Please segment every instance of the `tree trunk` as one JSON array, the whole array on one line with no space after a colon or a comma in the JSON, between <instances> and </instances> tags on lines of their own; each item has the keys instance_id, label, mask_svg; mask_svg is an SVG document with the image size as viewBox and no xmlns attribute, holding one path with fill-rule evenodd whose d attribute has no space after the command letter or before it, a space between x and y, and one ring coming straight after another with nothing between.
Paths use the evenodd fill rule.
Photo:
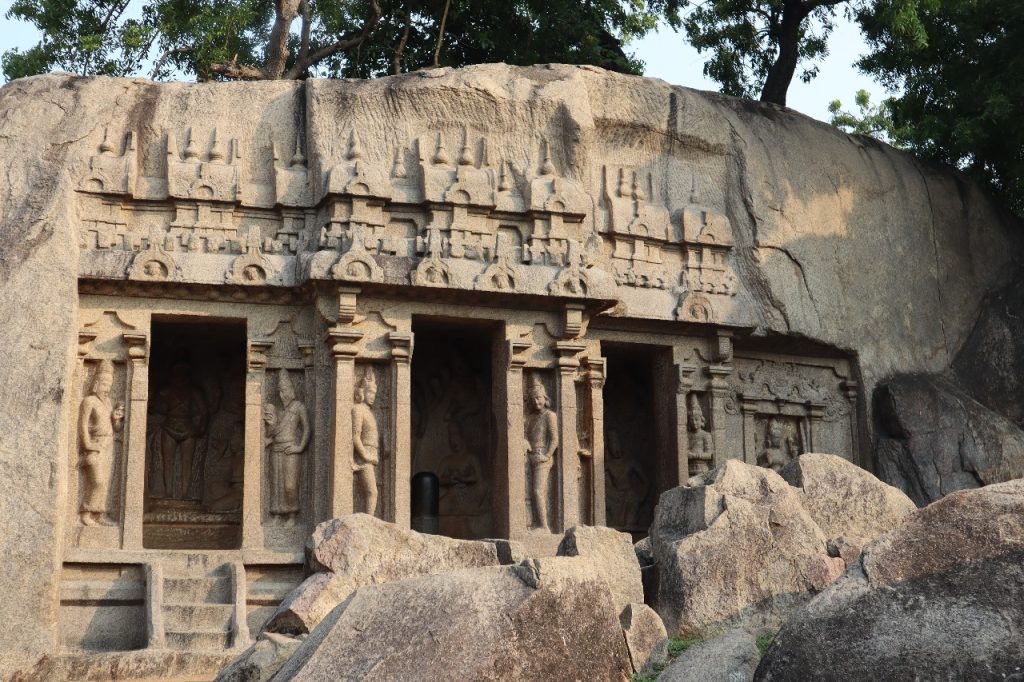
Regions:
<instances>
[{"instance_id":1,"label":"tree trunk","mask_svg":"<svg viewBox=\"0 0 1024 682\"><path fill-rule=\"evenodd\" d=\"M779 29L778 42L779 49L777 57L767 75L760 98L761 102L769 102L785 106L788 89L794 76L798 61L801 25L810 12L800 0L786 0Z\"/></svg>"}]
</instances>

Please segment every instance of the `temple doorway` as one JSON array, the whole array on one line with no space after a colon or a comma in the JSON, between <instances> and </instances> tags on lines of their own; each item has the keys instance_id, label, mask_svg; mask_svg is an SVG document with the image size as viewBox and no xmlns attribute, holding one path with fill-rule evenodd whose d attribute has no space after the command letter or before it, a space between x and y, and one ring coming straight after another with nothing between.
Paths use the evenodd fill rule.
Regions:
<instances>
[{"instance_id":1,"label":"temple doorway","mask_svg":"<svg viewBox=\"0 0 1024 682\"><path fill-rule=\"evenodd\" d=\"M143 543L146 548L169 549L228 549L240 547L244 452L244 396L246 329L245 320L219 321L179 317L153 320L146 436L146 483Z\"/></svg>"},{"instance_id":2,"label":"temple doorway","mask_svg":"<svg viewBox=\"0 0 1024 682\"><path fill-rule=\"evenodd\" d=\"M676 484L670 458L667 425L673 423L669 406L674 400L674 391L668 393L665 385L671 361L670 349L634 344L616 344L604 343L601 350L607 362L607 378L603 392L604 422L605 501L606 525L639 537L647 534L660 493Z\"/></svg>"},{"instance_id":3,"label":"temple doorway","mask_svg":"<svg viewBox=\"0 0 1024 682\"><path fill-rule=\"evenodd\" d=\"M411 374L412 414L412 473L431 472L439 478L439 527L441 534L462 539L494 537L493 501L495 497L494 480L495 427L493 422L491 395L492 389L491 356L493 329L488 326L444 322L429 318L413 318L415 345Z\"/></svg>"}]
</instances>

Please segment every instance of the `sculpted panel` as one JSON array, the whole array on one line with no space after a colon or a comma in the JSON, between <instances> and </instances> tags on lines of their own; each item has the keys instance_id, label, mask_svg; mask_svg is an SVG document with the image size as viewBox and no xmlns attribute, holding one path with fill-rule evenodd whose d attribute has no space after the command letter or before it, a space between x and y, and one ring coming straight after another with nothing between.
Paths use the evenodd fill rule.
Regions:
<instances>
[{"instance_id":1,"label":"sculpted panel","mask_svg":"<svg viewBox=\"0 0 1024 682\"><path fill-rule=\"evenodd\" d=\"M311 434L307 406L296 395L289 370L281 369L278 373L278 392L281 409L271 402L264 405L264 419L266 424L270 470L270 514L273 522L285 525L295 525L299 517L303 459Z\"/></svg>"},{"instance_id":2,"label":"sculpted panel","mask_svg":"<svg viewBox=\"0 0 1024 682\"><path fill-rule=\"evenodd\" d=\"M357 510L375 516L379 494L377 476L381 438L376 416L373 410L378 391L374 367L367 366L355 390L352 411L353 439L353 469L357 496L361 503Z\"/></svg>"},{"instance_id":3,"label":"sculpted panel","mask_svg":"<svg viewBox=\"0 0 1024 682\"><path fill-rule=\"evenodd\" d=\"M551 530L548 517L548 509L551 498L551 481L556 453L559 447L558 418L553 410L546 390L539 377L534 376L530 384L526 404L525 435L528 448L526 456L530 469L530 485L531 505L533 517L531 527L546 532Z\"/></svg>"},{"instance_id":4,"label":"sculpted panel","mask_svg":"<svg viewBox=\"0 0 1024 682\"><path fill-rule=\"evenodd\" d=\"M707 430L699 393L691 392L688 397L687 405L688 411L688 472L690 476L700 475L712 469L715 452L714 438L711 433Z\"/></svg>"},{"instance_id":5,"label":"sculpted panel","mask_svg":"<svg viewBox=\"0 0 1024 682\"><path fill-rule=\"evenodd\" d=\"M124 407L122 403L113 404L111 394L114 378L113 364L107 360L101 360L95 371L88 395L82 400L79 413L79 441L83 487L80 508L80 517L83 525L115 525L109 517L109 494L114 465L114 443L116 435L122 431L124 416Z\"/></svg>"}]
</instances>

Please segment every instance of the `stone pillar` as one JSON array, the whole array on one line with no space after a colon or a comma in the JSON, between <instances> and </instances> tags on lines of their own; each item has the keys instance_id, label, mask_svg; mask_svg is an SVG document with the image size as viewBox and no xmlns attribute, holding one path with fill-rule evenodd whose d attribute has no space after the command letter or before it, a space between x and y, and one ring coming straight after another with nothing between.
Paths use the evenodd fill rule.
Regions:
<instances>
[{"instance_id":1,"label":"stone pillar","mask_svg":"<svg viewBox=\"0 0 1024 682\"><path fill-rule=\"evenodd\" d=\"M696 365L687 362L686 351L683 347L675 346L673 350L677 379L675 399L676 429L675 439L677 464L676 473L676 484L681 485L689 479L689 426L688 397L693 388L694 376L697 370ZM716 459L720 441L716 439Z\"/></svg>"},{"instance_id":2,"label":"stone pillar","mask_svg":"<svg viewBox=\"0 0 1024 682\"><path fill-rule=\"evenodd\" d=\"M858 382L850 380L844 380L840 386L849 404L850 413L849 422L851 450L850 456L852 461L871 471L871 464L867 457L862 457L859 446L859 430L858 426L859 422L858 413Z\"/></svg>"},{"instance_id":3,"label":"stone pillar","mask_svg":"<svg viewBox=\"0 0 1024 682\"><path fill-rule=\"evenodd\" d=\"M135 332L125 332L122 336L127 347L129 363L127 369L128 401L124 431L125 475L122 548L138 550L143 548L143 524L146 469L146 431L148 396L148 379L147 334Z\"/></svg>"},{"instance_id":4,"label":"stone pillar","mask_svg":"<svg viewBox=\"0 0 1024 682\"><path fill-rule=\"evenodd\" d=\"M263 527L263 490L264 430L263 417L264 385L267 361L267 352L272 344L266 341L249 340L245 393L244 455L242 516L242 549L260 549L264 546Z\"/></svg>"},{"instance_id":5,"label":"stone pillar","mask_svg":"<svg viewBox=\"0 0 1024 682\"><path fill-rule=\"evenodd\" d=\"M511 540L521 540L526 536L530 525L529 510L526 500L526 446L524 432L524 369L526 362L525 352L532 346L529 342L518 340L507 340L504 384L504 402L507 419L502 436L506 484L503 488L507 497L496 501L497 507L507 509L506 526L500 530Z\"/></svg>"},{"instance_id":6,"label":"stone pillar","mask_svg":"<svg viewBox=\"0 0 1024 682\"><path fill-rule=\"evenodd\" d=\"M747 464L756 465L759 449L764 443L757 443L756 425L757 403L752 400L744 400L741 405L741 409L743 420L743 448L744 460ZM716 446L716 464L717 466L718 449Z\"/></svg>"},{"instance_id":7,"label":"stone pillar","mask_svg":"<svg viewBox=\"0 0 1024 682\"><path fill-rule=\"evenodd\" d=\"M578 341L557 341L554 346L559 357L557 361L558 373L559 453L559 517L561 521L560 531L564 531L579 523L579 494L578 483L580 470L577 408L575 380L580 364L578 354L587 348L585 344Z\"/></svg>"},{"instance_id":8,"label":"stone pillar","mask_svg":"<svg viewBox=\"0 0 1024 682\"><path fill-rule=\"evenodd\" d=\"M411 469L412 465L411 438L411 358L413 350L413 333L396 331L389 333L388 337L391 348L391 374L392 396L390 450L393 456L393 465L389 480L391 486L393 505L390 518L395 524L407 529L411 527Z\"/></svg>"},{"instance_id":9,"label":"stone pillar","mask_svg":"<svg viewBox=\"0 0 1024 682\"><path fill-rule=\"evenodd\" d=\"M362 337L363 333L339 324L327 331L328 341L335 364L334 382L333 431L330 472L329 505L331 517L335 518L353 513L353 435L352 414L355 380L355 359L359 349L356 344Z\"/></svg>"},{"instance_id":10,"label":"stone pillar","mask_svg":"<svg viewBox=\"0 0 1024 682\"><path fill-rule=\"evenodd\" d=\"M317 374L315 364L316 359L315 344L308 340L297 344L302 356L304 383L304 397L311 434L306 451L300 482L300 507L299 518L308 523L315 522L316 516L314 501L317 491L314 481L317 464L317 415L319 411L318 399Z\"/></svg>"},{"instance_id":11,"label":"stone pillar","mask_svg":"<svg viewBox=\"0 0 1024 682\"><path fill-rule=\"evenodd\" d=\"M729 395L728 377L732 374L732 367L724 365L711 365L707 369L710 379L709 386L711 397L711 419L713 439L715 444L715 452L713 460L713 467L717 467L724 463L729 454L723 445L727 442L726 413L726 406Z\"/></svg>"},{"instance_id":12,"label":"stone pillar","mask_svg":"<svg viewBox=\"0 0 1024 682\"><path fill-rule=\"evenodd\" d=\"M586 371L584 379L588 388L591 412L591 456L590 460L591 472L590 511L592 524L598 526L606 526L604 446L603 402L603 389L606 377L606 359L598 357L583 358L583 364Z\"/></svg>"}]
</instances>

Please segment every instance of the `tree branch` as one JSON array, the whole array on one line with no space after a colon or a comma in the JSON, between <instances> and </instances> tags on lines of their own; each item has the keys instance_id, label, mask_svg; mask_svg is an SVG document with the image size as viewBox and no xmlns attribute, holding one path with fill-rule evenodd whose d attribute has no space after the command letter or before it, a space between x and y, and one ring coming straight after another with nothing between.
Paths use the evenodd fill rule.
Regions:
<instances>
[{"instance_id":1,"label":"tree branch","mask_svg":"<svg viewBox=\"0 0 1024 682\"><path fill-rule=\"evenodd\" d=\"M300 48L297 61L302 61L307 58L309 51L309 45L311 26L312 21L310 8L308 0L300 0L300 10L302 14L302 24Z\"/></svg>"},{"instance_id":2,"label":"tree branch","mask_svg":"<svg viewBox=\"0 0 1024 682\"><path fill-rule=\"evenodd\" d=\"M435 68L439 67L439 58L442 47L445 30L446 21L452 0L446 0L438 31L438 33L433 58L432 67Z\"/></svg>"},{"instance_id":3,"label":"tree branch","mask_svg":"<svg viewBox=\"0 0 1024 682\"><path fill-rule=\"evenodd\" d=\"M263 80L268 78L263 70L252 66L238 64L237 56L229 62L225 63L214 63L209 66L210 72L235 80Z\"/></svg>"},{"instance_id":4,"label":"tree branch","mask_svg":"<svg viewBox=\"0 0 1024 682\"><path fill-rule=\"evenodd\" d=\"M275 0L275 19L268 42L264 69L265 78L272 79L281 78L289 55L288 42L291 24L298 15L299 0Z\"/></svg>"},{"instance_id":5,"label":"tree branch","mask_svg":"<svg viewBox=\"0 0 1024 682\"><path fill-rule=\"evenodd\" d=\"M392 71L395 76L401 73L402 61L404 57L404 53L411 31L411 13L406 5L404 16L404 29L399 41L395 49L392 61Z\"/></svg>"},{"instance_id":6,"label":"tree branch","mask_svg":"<svg viewBox=\"0 0 1024 682\"><path fill-rule=\"evenodd\" d=\"M286 79L294 79L299 78L307 71L309 67L340 52L347 51L356 47L366 41L375 29L381 17L382 11L378 0L371 0L371 15L364 24L359 34L353 37L340 40L315 52L296 62L282 77Z\"/></svg>"}]
</instances>

